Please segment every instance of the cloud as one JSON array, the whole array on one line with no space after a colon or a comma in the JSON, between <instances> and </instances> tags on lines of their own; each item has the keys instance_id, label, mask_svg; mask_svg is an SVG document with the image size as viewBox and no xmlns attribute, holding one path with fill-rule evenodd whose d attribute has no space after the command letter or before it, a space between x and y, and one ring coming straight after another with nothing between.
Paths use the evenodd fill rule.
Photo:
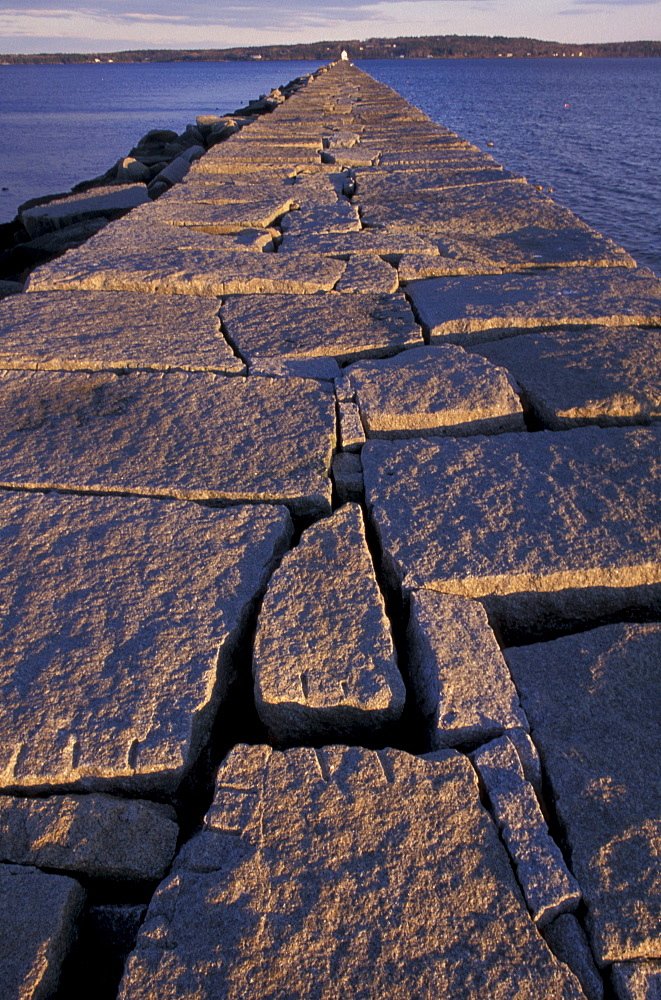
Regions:
<instances>
[{"instance_id":1,"label":"cloud","mask_svg":"<svg viewBox=\"0 0 661 1000\"><path fill-rule=\"evenodd\" d=\"M585 14L589 13L594 14L596 8L608 7L615 8L627 8L647 6L661 6L661 0L572 0L572 6L558 11L558 14L563 15Z\"/></svg>"}]
</instances>

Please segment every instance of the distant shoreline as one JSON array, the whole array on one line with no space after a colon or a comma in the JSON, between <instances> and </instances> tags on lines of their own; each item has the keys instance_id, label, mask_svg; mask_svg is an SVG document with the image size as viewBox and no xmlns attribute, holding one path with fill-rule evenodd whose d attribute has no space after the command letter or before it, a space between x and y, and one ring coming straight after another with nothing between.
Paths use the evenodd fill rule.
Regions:
<instances>
[{"instance_id":1,"label":"distant shoreline","mask_svg":"<svg viewBox=\"0 0 661 1000\"><path fill-rule=\"evenodd\" d=\"M361 40L325 41L285 46L259 46L218 49L146 49L111 52L17 54L0 54L0 65L83 64L186 62L282 61L327 60L337 57L344 48L352 60L412 58L418 59L501 58L599 58L609 57L626 58L661 57L661 41L645 40L630 42L572 44L524 38L445 35L439 36L376 38Z\"/></svg>"}]
</instances>

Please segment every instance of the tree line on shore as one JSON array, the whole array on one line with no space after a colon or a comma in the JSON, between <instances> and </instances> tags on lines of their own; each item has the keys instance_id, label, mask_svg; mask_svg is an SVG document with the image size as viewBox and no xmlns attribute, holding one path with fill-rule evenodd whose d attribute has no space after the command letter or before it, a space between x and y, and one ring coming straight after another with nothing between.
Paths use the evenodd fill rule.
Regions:
<instances>
[{"instance_id":1,"label":"tree line on shore","mask_svg":"<svg viewBox=\"0 0 661 1000\"><path fill-rule=\"evenodd\" d=\"M0 55L0 63L7 65L28 64L75 64L98 63L200 62L262 60L313 60L327 61L337 58L344 48L352 60L407 58L529 58L570 57L661 57L661 42L651 40L634 42L570 44L525 38L443 35L414 37L374 38L364 40L324 41L309 43L211 49L172 49L130 50L107 53L56 53Z\"/></svg>"}]
</instances>

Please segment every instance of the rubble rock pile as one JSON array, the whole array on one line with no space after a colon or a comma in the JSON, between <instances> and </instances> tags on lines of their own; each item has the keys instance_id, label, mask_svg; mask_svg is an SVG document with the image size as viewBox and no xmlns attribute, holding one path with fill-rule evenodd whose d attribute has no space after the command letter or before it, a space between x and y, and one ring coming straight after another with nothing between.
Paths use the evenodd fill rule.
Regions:
<instances>
[{"instance_id":1,"label":"rubble rock pile","mask_svg":"<svg viewBox=\"0 0 661 1000\"><path fill-rule=\"evenodd\" d=\"M24 210L29 226L96 226L118 192L136 204L79 245L31 272L25 290L0 302L0 980L4 996L26 1000L84 995L105 1000L654 1000L661 988L659 732L661 627L660 378L661 281L569 212L345 60L243 109L251 126L203 117L182 136L150 132L116 169L124 185Z\"/></svg>"}]
</instances>

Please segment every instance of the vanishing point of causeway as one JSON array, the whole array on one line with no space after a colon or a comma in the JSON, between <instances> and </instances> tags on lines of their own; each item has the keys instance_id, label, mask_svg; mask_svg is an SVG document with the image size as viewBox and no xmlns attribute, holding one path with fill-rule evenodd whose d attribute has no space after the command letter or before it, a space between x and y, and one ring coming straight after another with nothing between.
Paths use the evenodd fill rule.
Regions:
<instances>
[{"instance_id":1,"label":"vanishing point of causeway","mask_svg":"<svg viewBox=\"0 0 661 1000\"><path fill-rule=\"evenodd\" d=\"M78 247L33 270L23 290L0 302L0 685L0 997L4 1000L529 1000L658 1000L661 995L661 860L660 279L550 198L344 60L273 94L232 128L201 118L193 129L202 141L156 183L115 186L26 209L23 222L33 235L81 223L120 192L124 211Z\"/></svg>"}]
</instances>

